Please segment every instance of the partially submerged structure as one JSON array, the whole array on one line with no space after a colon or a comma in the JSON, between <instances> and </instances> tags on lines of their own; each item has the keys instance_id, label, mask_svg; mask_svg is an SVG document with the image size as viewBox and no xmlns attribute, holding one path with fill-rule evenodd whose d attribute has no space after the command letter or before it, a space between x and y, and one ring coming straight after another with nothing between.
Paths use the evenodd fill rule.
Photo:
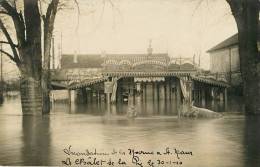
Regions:
<instances>
[{"instance_id":1,"label":"partially submerged structure","mask_svg":"<svg viewBox=\"0 0 260 167\"><path fill-rule=\"evenodd\" d=\"M146 54L111 54L89 55L68 55L62 56L61 63L61 69L53 73L52 80L56 82L67 84L67 89L71 92L76 92L77 101L86 102L95 102L105 101L109 104L111 103L126 102L126 101L132 105L143 101L152 100L156 101L161 100L172 102L173 100L176 104L176 108L179 108L182 103L191 103L191 101L195 101L197 103L205 103L205 100L214 98L226 101L227 97L226 89L228 85L225 81L217 79L211 76L200 75L193 58L172 58L166 53L153 53L151 46ZM69 93L70 100L72 98L71 93Z\"/></svg>"}]
</instances>

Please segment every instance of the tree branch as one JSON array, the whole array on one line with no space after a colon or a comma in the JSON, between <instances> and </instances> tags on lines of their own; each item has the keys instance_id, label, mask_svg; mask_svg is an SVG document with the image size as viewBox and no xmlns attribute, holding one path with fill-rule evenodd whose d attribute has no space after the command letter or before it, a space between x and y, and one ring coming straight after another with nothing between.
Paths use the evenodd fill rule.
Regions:
<instances>
[{"instance_id":1,"label":"tree branch","mask_svg":"<svg viewBox=\"0 0 260 167\"><path fill-rule=\"evenodd\" d=\"M18 47L18 45L10 43L11 42L4 41L0 41L0 43L5 44L13 45L14 47Z\"/></svg>"},{"instance_id":2,"label":"tree branch","mask_svg":"<svg viewBox=\"0 0 260 167\"><path fill-rule=\"evenodd\" d=\"M16 9L9 4L6 0L2 0L0 3L1 6L9 13L13 15L16 13Z\"/></svg>"},{"instance_id":3,"label":"tree branch","mask_svg":"<svg viewBox=\"0 0 260 167\"><path fill-rule=\"evenodd\" d=\"M0 52L4 53L4 54L10 58L10 59L16 63L16 62L13 56L9 53L1 49L0 48Z\"/></svg>"},{"instance_id":4,"label":"tree branch","mask_svg":"<svg viewBox=\"0 0 260 167\"><path fill-rule=\"evenodd\" d=\"M14 56L12 60L17 64L20 64L21 63L16 49L15 46L15 45L12 40L9 33L8 32L6 28L1 19L0 20L0 27L6 38L8 42L9 43L12 50Z\"/></svg>"},{"instance_id":5,"label":"tree branch","mask_svg":"<svg viewBox=\"0 0 260 167\"><path fill-rule=\"evenodd\" d=\"M17 12L16 7L12 7L6 0L1 0L0 2L0 6L1 6L7 11L2 11L3 14L6 14L12 17L13 22L15 27L16 33L18 44L19 45L23 45L25 42L25 27L23 17L21 12L19 13Z\"/></svg>"},{"instance_id":6,"label":"tree branch","mask_svg":"<svg viewBox=\"0 0 260 167\"><path fill-rule=\"evenodd\" d=\"M0 11L0 14L4 14L10 16L11 16L8 12L4 11Z\"/></svg>"},{"instance_id":7,"label":"tree branch","mask_svg":"<svg viewBox=\"0 0 260 167\"><path fill-rule=\"evenodd\" d=\"M51 40L52 34L53 34L54 24L55 19L58 7L59 1L60 0L52 0L47 9L46 16L44 16L42 17L44 22L44 48L47 46L45 46L48 39Z\"/></svg>"},{"instance_id":8,"label":"tree branch","mask_svg":"<svg viewBox=\"0 0 260 167\"><path fill-rule=\"evenodd\" d=\"M54 23L56 15L58 8L59 0L52 0L47 9L46 16L42 16L42 17L44 24L44 60L43 67L45 70L50 68L50 55L51 43L54 27Z\"/></svg>"},{"instance_id":9,"label":"tree branch","mask_svg":"<svg viewBox=\"0 0 260 167\"><path fill-rule=\"evenodd\" d=\"M245 3L238 0L226 0L226 1L229 5L231 9L232 13L233 14L235 18L239 16L241 12L241 10L243 10L242 4Z\"/></svg>"},{"instance_id":10,"label":"tree branch","mask_svg":"<svg viewBox=\"0 0 260 167\"><path fill-rule=\"evenodd\" d=\"M52 0L47 9L46 15L45 17L45 21L48 23L53 21L51 20L54 20L56 15L59 2L59 0Z\"/></svg>"}]
</instances>

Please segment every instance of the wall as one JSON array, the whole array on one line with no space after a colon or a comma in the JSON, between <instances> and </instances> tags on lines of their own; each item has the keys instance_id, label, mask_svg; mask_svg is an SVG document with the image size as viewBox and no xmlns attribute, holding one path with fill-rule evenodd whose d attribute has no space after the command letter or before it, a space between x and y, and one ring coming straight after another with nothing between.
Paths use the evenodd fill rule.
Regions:
<instances>
[{"instance_id":1,"label":"wall","mask_svg":"<svg viewBox=\"0 0 260 167\"><path fill-rule=\"evenodd\" d=\"M210 53L210 71L213 73L229 73L230 71L235 72L239 71L239 64L238 47L236 46L234 47L228 48L215 51ZM231 60L231 64L230 62Z\"/></svg>"},{"instance_id":2,"label":"wall","mask_svg":"<svg viewBox=\"0 0 260 167\"><path fill-rule=\"evenodd\" d=\"M229 71L229 50L227 49L222 49L224 50L215 51L211 53L210 54L210 71L213 73L224 73Z\"/></svg>"},{"instance_id":3,"label":"wall","mask_svg":"<svg viewBox=\"0 0 260 167\"><path fill-rule=\"evenodd\" d=\"M241 85L242 79L241 81L240 68L240 63L239 59L238 46L233 46L228 48L215 51L210 53L210 69L211 73L217 73L225 75L226 79L234 86Z\"/></svg>"},{"instance_id":4,"label":"wall","mask_svg":"<svg viewBox=\"0 0 260 167\"><path fill-rule=\"evenodd\" d=\"M94 78L98 78L102 75L101 74L102 69L100 68L72 68L70 69L62 69L56 70L51 73L52 75L52 80L58 81L77 80L88 79L88 78L92 79Z\"/></svg>"},{"instance_id":5,"label":"wall","mask_svg":"<svg viewBox=\"0 0 260 167\"><path fill-rule=\"evenodd\" d=\"M231 72L240 72L240 66L239 55L238 48L237 46L235 47L230 48L231 50Z\"/></svg>"}]
</instances>

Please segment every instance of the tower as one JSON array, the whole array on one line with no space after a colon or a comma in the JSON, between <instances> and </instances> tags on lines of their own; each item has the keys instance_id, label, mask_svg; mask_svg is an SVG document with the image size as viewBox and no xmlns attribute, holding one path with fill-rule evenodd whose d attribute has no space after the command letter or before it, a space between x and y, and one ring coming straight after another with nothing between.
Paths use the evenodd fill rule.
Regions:
<instances>
[{"instance_id":1,"label":"tower","mask_svg":"<svg viewBox=\"0 0 260 167\"><path fill-rule=\"evenodd\" d=\"M151 45L152 45L152 40L150 38L149 42L149 46L147 50L148 54L148 55L152 55L153 49Z\"/></svg>"}]
</instances>

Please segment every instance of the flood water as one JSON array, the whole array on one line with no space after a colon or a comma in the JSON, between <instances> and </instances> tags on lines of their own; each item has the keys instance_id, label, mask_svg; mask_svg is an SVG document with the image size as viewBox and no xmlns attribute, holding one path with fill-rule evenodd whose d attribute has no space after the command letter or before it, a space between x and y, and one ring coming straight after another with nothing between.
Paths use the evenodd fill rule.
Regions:
<instances>
[{"instance_id":1,"label":"flood water","mask_svg":"<svg viewBox=\"0 0 260 167\"><path fill-rule=\"evenodd\" d=\"M114 149L119 149L127 151L129 149L152 151L161 151L168 147L192 151L193 155L189 157L182 157L183 165L167 165L171 166L194 167L255 167L260 166L260 119L253 117L246 117L242 114L236 114L243 109L241 101L233 100L229 100L229 107L223 107L223 104L216 102L207 103L207 107L221 112L226 111L224 118L214 119L178 119L176 110L173 104L161 102L156 103L147 101L145 105L139 105L139 116L135 119L127 119L125 115L127 108L127 104L121 104L116 106L112 106L110 112L107 112L105 104L101 104L75 105L70 106L66 103L55 103L50 115L40 116L22 116L19 97L15 98L6 98L4 104L0 106L0 165L62 165L61 161L67 157L64 153L64 149L68 148L71 144L73 150L82 151L86 149L103 151L108 152ZM151 159L155 161L156 157L143 157L144 161ZM132 164L127 166L136 166Z\"/></svg>"}]
</instances>

